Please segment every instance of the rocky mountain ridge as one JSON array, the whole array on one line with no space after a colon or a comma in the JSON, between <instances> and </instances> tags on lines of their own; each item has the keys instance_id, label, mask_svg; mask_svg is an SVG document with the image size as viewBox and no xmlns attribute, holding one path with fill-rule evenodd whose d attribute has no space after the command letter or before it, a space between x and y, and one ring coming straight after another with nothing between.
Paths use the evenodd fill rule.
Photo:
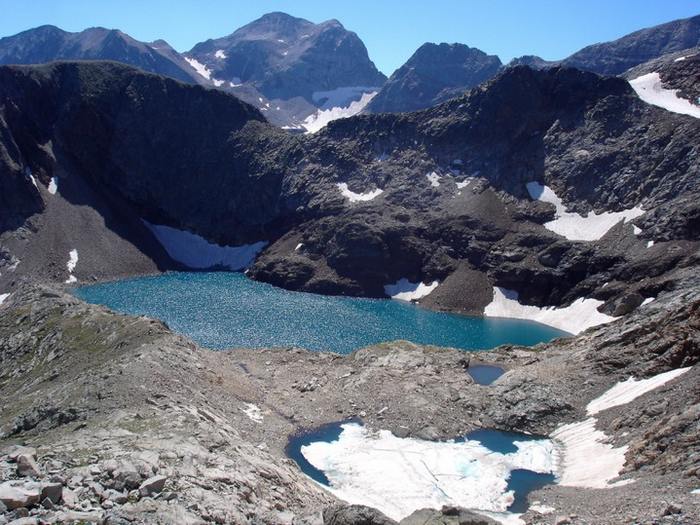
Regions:
<instances>
[{"instance_id":1,"label":"rocky mountain ridge","mask_svg":"<svg viewBox=\"0 0 700 525\"><path fill-rule=\"evenodd\" d=\"M605 301L604 312L620 316L671 285L675 268L696 265L697 235L697 146L686 139L698 133L698 120L642 103L624 80L567 69L537 70L511 67L481 89L427 111L410 114L360 116L331 123L325 131L310 137L293 136L266 123L259 111L224 93L176 83L115 64L65 64L0 69L3 110L6 180L22 189L10 203L10 222L21 223L28 219L27 201L51 206L68 201L63 213L72 214L86 194L105 203L101 213L116 215L108 230L132 225L118 237L132 247L119 250L140 257L137 267L169 267L161 248L140 220L188 231L220 245L236 246L264 241L268 243L249 275L285 288L323 293L384 297L386 285L405 278L414 283L437 281L443 284L423 303L434 308L480 313L492 298L491 286L517 290L525 304L562 306L584 296ZM24 275L61 280L70 249L84 254L76 271L78 280L123 275L125 262L100 267L90 264L105 259L114 246L107 243L99 250L86 235L52 234L63 246L63 261L33 253L41 235L9 230L4 235L6 269L0 279L6 289ZM581 243L543 227L556 215L552 205L531 198L526 185L533 181L550 186L572 213L613 212L641 206L645 212L633 225L621 222L599 239ZM372 198L353 202L353 195L381 188ZM173 119L172 104L188 108ZM57 176L58 196L46 189ZM78 129L99 129L88 140ZM104 225L95 224L94 236L103 238ZM43 224L49 231L66 217ZM660 141L667 145L661 150L652 145ZM71 195L71 183L81 188Z\"/></svg>"}]
</instances>

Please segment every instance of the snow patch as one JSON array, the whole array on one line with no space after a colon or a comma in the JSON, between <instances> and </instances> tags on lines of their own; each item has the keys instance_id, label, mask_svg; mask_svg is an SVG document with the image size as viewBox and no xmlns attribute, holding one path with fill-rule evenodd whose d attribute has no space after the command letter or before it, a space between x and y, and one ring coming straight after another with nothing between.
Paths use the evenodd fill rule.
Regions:
<instances>
[{"instance_id":1,"label":"snow patch","mask_svg":"<svg viewBox=\"0 0 700 525\"><path fill-rule=\"evenodd\" d=\"M383 193L383 190L378 188L374 190L366 192L360 193L356 193L350 190L349 189L347 183L338 183L337 186L343 196L351 202L355 202L368 201L372 200L378 196Z\"/></svg>"},{"instance_id":2,"label":"snow patch","mask_svg":"<svg viewBox=\"0 0 700 525\"><path fill-rule=\"evenodd\" d=\"M644 299L640 306L644 306L654 301L654 298L650 297L645 299Z\"/></svg>"},{"instance_id":3,"label":"snow patch","mask_svg":"<svg viewBox=\"0 0 700 525\"><path fill-rule=\"evenodd\" d=\"M262 423L263 419L262 411L257 405L250 403L246 403L241 410L248 418L257 423Z\"/></svg>"},{"instance_id":4,"label":"snow patch","mask_svg":"<svg viewBox=\"0 0 700 525\"><path fill-rule=\"evenodd\" d=\"M48 190L50 194L55 195L57 191L58 187L58 180L55 176L51 178L51 179L48 186Z\"/></svg>"},{"instance_id":5,"label":"snow patch","mask_svg":"<svg viewBox=\"0 0 700 525\"><path fill-rule=\"evenodd\" d=\"M654 241L653 240L649 240L646 245L647 248L649 248L653 246L654 245Z\"/></svg>"},{"instance_id":6,"label":"snow patch","mask_svg":"<svg viewBox=\"0 0 700 525\"><path fill-rule=\"evenodd\" d=\"M675 59L674 58L674 62L678 62L686 60L687 57L686 56L682 56L680 57L679 57Z\"/></svg>"},{"instance_id":7,"label":"snow patch","mask_svg":"<svg viewBox=\"0 0 700 525\"><path fill-rule=\"evenodd\" d=\"M633 225L633 231L634 235L638 236L639 235L642 233L642 229L637 226L638 225Z\"/></svg>"},{"instance_id":8,"label":"snow patch","mask_svg":"<svg viewBox=\"0 0 700 525\"><path fill-rule=\"evenodd\" d=\"M227 58L227 56L224 50L220 49L215 52L215 57L218 59L222 59L222 60Z\"/></svg>"},{"instance_id":9,"label":"snow patch","mask_svg":"<svg viewBox=\"0 0 700 525\"><path fill-rule=\"evenodd\" d=\"M212 79L211 78L211 72L206 66L195 59L191 58L185 57L185 59L193 68L199 75L208 80Z\"/></svg>"},{"instance_id":10,"label":"snow patch","mask_svg":"<svg viewBox=\"0 0 700 525\"><path fill-rule=\"evenodd\" d=\"M303 247L303 243L298 243L294 249L294 251L297 251Z\"/></svg>"},{"instance_id":11,"label":"snow patch","mask_svg":"<svg viewBox=\"0 0 700 525\"><path fill-rule=\"evenodd\" d=\"M331 121L350 117L355 115L362 111L365 107L376 95L377 91L364 93L359 100L353 101L346 106L336 106L325 109L320 109L306 118L302 124L305 129L307 134L317 132L324 127Z\"/></svg>"},{"instance_id":12,"label":"snow patch","mask_svg":"<svg viewBox=\"0 0 700 525\"><path fill-rule=\"evenodd\" d=\"M603 212L599 214L592 212L585 217L574 212L568 212L560 198L549 187L536 182L528 182L526 187L532 199L553 204L556 208L555 219L543 224L546 228L570 240L592 241L600 239L608 230L621 221L629 221L645 213L639 206L619 212Z\"/></svg>"},{"instance_id":13,"label":"snow patch","mask_svg":"<svg viewBox=\"0 0 700 525\"><path fill-rule=\"evenodd\" d=\"M164 248L173 259L193 269L206 269L214 267L223 267L233 271L237 271L246 268L252 263L259 252L266 246L268 242L260 241L252 244L237 246L222 246L208 241L199 235L167 226L153 224L143 221L155 236Z\"/></svg>"},{"instance_id":14,"label":"snow patch","mask_svg":"<svg viewBox=\"0 0 700 525\"><path fill-rule=\"evenodd\" d=\"M68 279L64 283L69 284L77 282L77 278L73 274L76 267L79 259L78 252L76 249L72 249L69 253L69 259L66 264L69 275Z\"/></svg>"},{"instance_id":15,"label":"snow patch","mask_svg":"<svg viewBox=\"0 0 700 525\"><path fill-rule=\"evenodd\" d=\"M0 305L8 298L10 294L8 293L3 293L5 294L0 294Z\"/></svg>"},{"instance_id":16,"label":"snow patch","mask_svg":"<svg viewBox=\"0 0 700 525\"><path fill-rule=\"evenodd\" d=\"M641 76L628 82L642 101L660 107L672 112L691 116L696 118L700 118L700 107L683 98L677 97L678 90L668 89L664 88L659 73L653 72Z\"/></svg>"},{"instance_id":17,"label":"snow patch","mask_svg":"<svg viewBox=\"0 0 700 525\"><path fill-rule=\"evenodd\" d=\"M33 176L30 172L29 177L32 183L36 189L39 189L38 186L37 182L34 176Z\"/></svg>"},{"instance_id":18,"label":"snow patch","mask_svg":"<svg viewBox=\"0 0 700 525\"><path fill-rule=\"evenodd\" d=\"M595 415L604 410L614 407L629 403L640 396L665 384L675 378L687 372L692 367L685 367L658 374L652 377L645 379L637 380L632 377L623 382L619 382L600 396L588 403L586 409L588 415Z\"/></svg>"},{"instance_id":19,"label":"snow patch","mask_svg":"<svg viewBox=\"0 0 700 525\"><path fill-rule=\"evenodd\" d=\"M606 323L615 319L614 317L601 313L597 309L604 302L590 298L579 298L570 305L565 307L541 307L520 304L518 300L518 292L498 287L493 287L493 300L485 307L484 315L490 317L503 317L529 320L549 325L573 334L577 334L591 327Z\"/></svg>"},{"instance_id":20,"label":"snow patch","mask_svg":"<svg viewBox=\"0 0 700 525\"><path fill-rule=\"evenodd\" d=\"M560 426L549 436L562 445L562 455L558 471L559 477L559 484L564 486L596 488L609 488L626 484L631 481L627 480L611 484L610 481L618 476L624 465L627 446L615 448L607 442L608 438L604 432L595 429L596 418L592 417L582 421Z\"/></svg>"},{"instance_id":21,"label":"snow patch","mask_svg":"<svg viewBox=\"0 0 700 525\"><path fill-rule=\"evenodd\" d=\"M430 294L439 285L439 281L436 280L427 285L421 282L417 283L412 283L405 278L401 278L396 283L385 285L384 288L386 294L393 299L407 301L416 301Z\"/></svg>"},{"instance_id":22,"label":"snow patch","mask_svg":"<svg viewBox=\"0 0 700 525\"><path fill-rule=\"evenodd\" d=\"M426 177L430 183L432 187L439 187L440 185L440 181L441 177L434 171L427 174L426 173Z\"/></svg>"},{"instance_id":23,"label":"snow patch","mask_svg":"<svg viewBox=\"0 0 700 525\"><path fill-rule=\"evenodd\" d=\"M458 189L463 189L467 187L470 183L474 181L474 178L470 177L461 182L456 182L456 185Z\"/></svg>"},{"instance_id":24,"label":"snow patch","mask_svg":"<svg viewBox=\"0 0 700 525\"><path fill-rule=\"evenodd\" d=\"M513 469L526 469L541 473L549 473L555 470L556 455L551 441L543 440L516 442L517 452L505 454L494 452L473 440L439 442L427 441L414 438L400 438L385 430L373 432L355 423L343 424L339 438L332 442L315 442L301 448L302 455L315 467L324 472L330 483L330 492L349 503L367 505L378 509L391 518L398 521L420 508L441 508L444 504L504 513L514 498L513 492L507 490L507 481ZM502 514L500 518L515 523L513 514Z\"/></svg>"},{"instance_id":25,"label":"snow patch","mask_svg":"<svg viewBox=\"0 0 700 525\"><path fill-rule=\"evenodd\" d=\"M544 515L553 513L556 509L553 507L545 505L539 504L533 504L529 506L528 510Z\"/></svg>"}]
</instances>

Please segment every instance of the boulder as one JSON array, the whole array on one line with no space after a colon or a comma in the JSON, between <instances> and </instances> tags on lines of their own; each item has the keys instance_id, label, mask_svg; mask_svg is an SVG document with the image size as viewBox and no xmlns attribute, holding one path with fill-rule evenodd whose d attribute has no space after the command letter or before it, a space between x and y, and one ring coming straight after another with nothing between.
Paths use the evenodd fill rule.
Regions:
<instances>
[{"instance_id":1,"label":"boulder","mask_svg":"<svg viewBox=\"0 0 700 525\"><path fill-rule=\"evenodd\" d=\"M47 483L42 485L41 490L41 500L48 499L55 504L60 503L63 497L63 486L59 483Z\"/></svg>"},{"instance_id":2,"label":"boulder","mask_svg":"<svg viewBox=\"0 0 700 525\"><path fill-rule=\"evenodd\" d=\"M17 475L24 477L38 477L42 475L41 469L32 454L24 453L17 456Z\"/></svg>"},{"instance_id":3,"label":"boulder","mask_svg":"<svg viewBox=\"0 0 700 525\"><path fill-rule=\"evenodd\" d=\"M376 509L360 505L351 505L342 504L329 507L323 510L323 525L396 525L395 521L390 519Z\"/></svg>"},{"instance_id":4,"label":"boulder","mask_svg":"<svg viewBox=\"0 0 700 525\"><path fill-rule=\"evenodd\" d=\"M40 501L40 493L39 486L35 487L27 485L23 486L13 486L10 482L0 483L0 501L10 510L29 507L36 504Z\"/></svg>"},{"instance_id":5,"label":"boulder","mask_svg":"<svg viewBox=\"0 0 700 525\"><path fill-rule=\"evenodd\" d=\"M140 485L139 490L141 496L144 497L151 496L159 493L163 490L167 477L158 475L157 476L153 476L147 479Z\"/></svg>"}]
</instances>

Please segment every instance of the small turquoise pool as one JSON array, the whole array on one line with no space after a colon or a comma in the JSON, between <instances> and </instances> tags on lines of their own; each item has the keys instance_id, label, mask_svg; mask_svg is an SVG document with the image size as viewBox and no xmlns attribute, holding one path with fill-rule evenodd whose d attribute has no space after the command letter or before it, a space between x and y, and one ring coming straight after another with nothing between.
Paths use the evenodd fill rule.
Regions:
<instances>
[{"instance_id":1,"label":"small turquoise pool","mask_svg":"<svg viewBox=\"0 0 700 525\"><path fill-rule=\"evenodd\" d=\"M103 305L120 312L135 315L144 315L164 321L175 331L190 337L202 346L217 349L240 347L256 348L280 346L296 346L312 350L348 353L358 348L385 341L404 339L417 343L453 347L466 350L482 350L505 344L532 345L569 334L553 328L529 321L470 317L430 311L412 304L390 300L326 296L289 291L251 280L240 273L222 272L174 272L155 276L130 279L81 287L74 290L76 296L88 302Z\"/></svg>"}]
</instances>

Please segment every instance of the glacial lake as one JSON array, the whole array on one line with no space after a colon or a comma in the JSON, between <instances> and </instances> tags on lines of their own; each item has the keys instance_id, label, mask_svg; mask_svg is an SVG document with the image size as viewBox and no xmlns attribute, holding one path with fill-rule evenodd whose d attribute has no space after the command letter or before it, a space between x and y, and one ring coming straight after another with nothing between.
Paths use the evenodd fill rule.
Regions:
<instances>
[{"instance_id":1,"label":"glacial lake","mask_svg":"<svg viewBox=\"0 0 700 525\"><path fill-rule=\"evenodd\" d=\"M76 296L90 303L104 305L116 311L134 315L143 315L162 320L174 331L188 336L202 346L215 349L244 347L251 348L295 346L312 350L348 353L359 348L380 342L403 339L417 343L453 347L466 350L484 350L503 344L532 345L570 334L551 327L528 321L493 318L479 318L431 311L402 301L328 296L289 291L251 280L241 273L225 272L173 272L160 275L130 279L79 287L73 291Z\"/></svg>"}]
</instances>

